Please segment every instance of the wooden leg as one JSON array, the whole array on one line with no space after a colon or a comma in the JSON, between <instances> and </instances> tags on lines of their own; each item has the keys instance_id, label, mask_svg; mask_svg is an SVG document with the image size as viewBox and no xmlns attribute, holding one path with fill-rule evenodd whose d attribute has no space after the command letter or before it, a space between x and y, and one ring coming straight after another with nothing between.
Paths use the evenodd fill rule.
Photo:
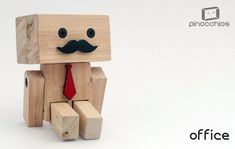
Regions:
<instances>
[{"instance_id":1,"label":"wooden leg","mask_svg":"<svg viewBox=\"0 0 235 149\"><path fill-rule=\"evenodd\" d=\"M30 127L41 127L43 124L43 113L44 87L44 78L41 72L42 71L26 71L25 74L25 78L24 97L24 110L23 115L27 126Z\"/></svg>"},{"instance_id":2,"label":"wooden leg","mask_svg":"<svg viewBox=\"0 0 235 149\"><path fill-rule=\"evenodd\" d=\"M79 130L79 116L77 112L73 110L71 106L68 103L64 102L61 102L57 103L51 103L51 124L53 128L61 139L66 140L70 139L74 139L78 138Z\"/></svg>"},{"instance_id":3,"label":"wooden leg","mask_svg":"<svg viewBox=\"0 0 235 149\"><path fill-rule=\"evenodd\" d=\"M80 124L79 131L81 136L85 139L96 139L100 138L101 131L102 125L102 118L98 111L95 109L89 101L74 101L73 106L74 109L79 113L80 117Z\"/></svg>"}]
</instances>

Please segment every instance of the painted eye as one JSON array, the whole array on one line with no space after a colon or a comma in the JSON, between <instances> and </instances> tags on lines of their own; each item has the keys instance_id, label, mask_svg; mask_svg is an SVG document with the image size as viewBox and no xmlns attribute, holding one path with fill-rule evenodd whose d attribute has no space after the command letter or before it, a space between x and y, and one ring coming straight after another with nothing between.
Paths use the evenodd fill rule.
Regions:
<instances>
[{"instance_id":1,"label":"painted eye","mask_svg":"<svg viewBox=\"0 0 235 149\"><path fill-rule=\"evenodd\" d=\"M65 38L67 35L67 30L64 28L60 28L58 31L58 36L61 38Z\"/></svg>"},{"instance_id":2,"label":"painted eye","mask_svg":"<svg viewBox=\"0 0 235 149\"><path fill-rule=\"evenodd\" d=\"M91 28L90 27L87 31L87 35L89 38L93 38L95 35L95 30Z\"/></svg>"}]
</instances>

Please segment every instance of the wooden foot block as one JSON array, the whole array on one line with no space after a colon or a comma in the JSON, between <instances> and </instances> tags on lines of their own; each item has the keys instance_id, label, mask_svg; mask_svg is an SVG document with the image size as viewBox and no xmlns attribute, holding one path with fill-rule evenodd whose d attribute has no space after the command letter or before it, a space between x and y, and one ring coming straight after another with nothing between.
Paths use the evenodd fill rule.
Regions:
<instances>
[{"instance_id":1,"label":"wooden foot block","mask_svg":"<svg viewBox=\"0 0 235 149\"><path fill-rule=\"evenodd\" d=\"M73 108L79 113L80 119L80 124L79 131L81 136L85 139L96 139L100 138L101 131L102 125L102 118L98 111L95 109L89 101L75 101L73 104Z\"/></svg>"},{"instance_id":2,"label":"wooden foot block","mask_svg":"<svg viewBox=\"0 0 235 149\"><path fill-rule=\"evenodd\" d=\"M101 67L92 67L91 72L91 76L92 92L91 99L89 100L99 113L101 113L103 102L105 90L106 83L107 79Z\"/></svg>"},{"instance_id":3,"label":"wooden foot block","mask_svg":"<svg viewBox=\"0 0 235 149\"><path fill-rule=\"evenodd\" d=\"M24 101L24 110L23 115L27 126L30 127L41 127L43 124L43 110L44 92L44 78L41 71L26 71L25 74Z\"/></svg>"},{"instance_id":4,"label":"wooden foot block","mask_svg":"<svg viewBox=\"0 0 235 149\"><path fill-rule=\"evenodd\" d=\"M57 103L51 103L51 124L53 128L61 139L66 140L70 139L74 139L78 138L79 130L79 116L77 112L73 110L71 106L68 103L64 102L61 102Z\"/></svg>"}]
</instances>

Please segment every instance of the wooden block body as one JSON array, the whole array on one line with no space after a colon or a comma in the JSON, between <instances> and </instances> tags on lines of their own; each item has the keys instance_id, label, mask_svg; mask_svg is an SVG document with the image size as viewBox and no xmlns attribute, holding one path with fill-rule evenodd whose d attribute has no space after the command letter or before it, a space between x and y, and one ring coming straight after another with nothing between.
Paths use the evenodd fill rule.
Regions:
<instances>
[{"instance_id":1,"label":"wooden block body","mask_svg":"<svg viewBox=\"0 0 235 149\"><path fill-rule=\"evenodd\" d=\"M102 125L102 118L98 111L95 109L89 101L75 101L73 104L73 106L74 110L78 112L80 117L80 121L79 132L81 136L85 139L96 139L100 138L101 131Z\"/></svg>"},{"instance_id":2,"label":"wooden block body","mask_svg":"<svg viewBox=\"0 0 235 149\"><path fill-rule=\"evenodd\" d=\"M91 72L91 76L92 92L91 99L90 101L92 104L96 109L99 113L101 113L103 102L105 90L106 83L107 79L102 69L103 68L97 67L92 67Z\"/></svg>"},{"instance_id":3,"label":"wooden block body","mask_svg":"<svg viewBox=\"0 0 235 149\"><path fill-rule=\"evenodd\" d=\"M16 29L17 53L18 63L29 64L29 63L38 64L61 63L85 62L98 61L105 61L111 59L110 34L109 27L109 17L104 15L48 15L45 14L41 15L33 15L20 17L16 18ZM96 50L90 53L85 53L77 52L70 54L64 54L57 49L57 48L65 45L69 40L85 40L92 45L97 46ZM64 38L60 38L58 35L58 30L61 28L65 28L67 31L67 36ZM95 31L95 35L92 39L87 36L87 30L92 27Z\"/></svg>"},{"instance_id":4,"label":"wooden block body","mask_svg":"<svg viewBox=\"0 0 235 149\"><path fill-rule=\"evenodd\" d=\"M26 124L30 127L39 127L43 125L43 110L44 92L44 78L42 73L40 72L42 71L26 71L25 74L24 101L24 110L23 114Z\"/></svg>"},{"instance_id":5,"label":"wooden block body","mask_svg":"<svg viewBox=\"0 0 235 149\"><path fill-rule=\"evenodd\" d=\"M66 97L63 94L64 84L66 75L66 71L65 64L45 64L40 66L43 74L45 78L45 82L44 109L44 120L50 121L50 103L53 102L67 101ZM72 73L74 82L76 89L76 93L72 100L89 100L91 97L91 70L90 63L84 63L86 62L82 63L73 63L72 66Z\"/></svg>"},{"instance_id":6,"label":"wooden block body","mask_svg":"<svg viewBox=\"0 0 235 149\"><path fill-rule=\"evenodd\" d=\"M79 116L72 108L68 103L64 102L59 102L61 103L51 103L51 124L53 128L61 139L67 140L68 139L74 139L78 138L79 130Z\"/></svg>"}]
</instances>

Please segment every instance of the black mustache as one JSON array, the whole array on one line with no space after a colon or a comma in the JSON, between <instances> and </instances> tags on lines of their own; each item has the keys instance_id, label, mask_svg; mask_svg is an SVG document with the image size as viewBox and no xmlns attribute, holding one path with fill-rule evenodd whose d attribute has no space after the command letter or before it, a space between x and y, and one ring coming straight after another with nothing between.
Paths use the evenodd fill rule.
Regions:
<instances>
[{"instance_id":1,"label":"black mustache","mask_svg":"<svg viewBox=\"0 0 235 149\"><path fill-rule=\"evenodd\" d=\"M57 49L66 54L74 53L75 51L79 51L83 53L89 53L94 51L98 46L94 46L89 43L85 40L81 40L77 41L75 40L71 40L69 41L62 47L57 47Z\"/></svg>"}]
</instances>

